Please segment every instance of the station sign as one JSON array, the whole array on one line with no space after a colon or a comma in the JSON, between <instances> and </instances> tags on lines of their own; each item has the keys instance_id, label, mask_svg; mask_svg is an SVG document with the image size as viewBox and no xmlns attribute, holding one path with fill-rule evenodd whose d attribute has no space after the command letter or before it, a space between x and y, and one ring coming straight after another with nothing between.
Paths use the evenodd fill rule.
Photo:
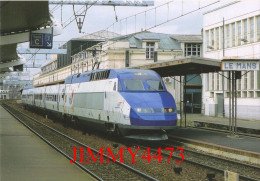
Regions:
<instances>
[{"instance_id":1,"label":"station sign","mask_svg":"<svg viewBox=\"0 0 260 181\"><path fill-rule=\"evenodd\" d=\"M30 36L30 48L37 48L48 49L52 49L53 41L53 34L41 33L32 33L31 31Z\"/></svg>"},{"instance_id":2,"label":"station sign","mask_svg":"<svg viewBox=\"0 0 260 181\"><path fill-rule=\"evenodd\" d=\"M223 59L221 62L221 70L224 71L255 71L259 70L259 68L260 60L252 59Z\"/></svg>"}]
</instances>

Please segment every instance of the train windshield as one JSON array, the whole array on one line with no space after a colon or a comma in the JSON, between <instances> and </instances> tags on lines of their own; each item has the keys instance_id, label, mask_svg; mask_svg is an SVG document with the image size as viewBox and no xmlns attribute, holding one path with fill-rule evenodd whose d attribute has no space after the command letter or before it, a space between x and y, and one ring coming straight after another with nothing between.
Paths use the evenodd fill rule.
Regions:
<instances>
[{"instance_id":1,"label":"train windshield","mask_svg":"<svg viewBox=\"0 0 260 181\"><path fill-rule=\"evenodd\" d=\"M153 80L148 80L147 82L149 90L154 91L163 91L164 90L162 85L161 81Z\"/></svg>"},{"instance_id":2,"label":"train windshield","mask_svg":"<svg viewBox=\"0 0 260 181\"><path fill-rule=\"evenodd\" d=\"M144 90L143 82L140 80L126 80L124 81L126 89L126 90L131 91L144 91L145 89Z\"/></svg>"},{"instance_id":3,"label":"train windshield","mask_svg":"<svg viewBox=\"0 0 260 181\"><path fill-rule=\"evenodd\" d=\"M141 80L124 80L125 88L126 91L164 91L163 85L162 85L161 81L157 80L149 80L145 81Z\"/></svg>"}]
</instances>

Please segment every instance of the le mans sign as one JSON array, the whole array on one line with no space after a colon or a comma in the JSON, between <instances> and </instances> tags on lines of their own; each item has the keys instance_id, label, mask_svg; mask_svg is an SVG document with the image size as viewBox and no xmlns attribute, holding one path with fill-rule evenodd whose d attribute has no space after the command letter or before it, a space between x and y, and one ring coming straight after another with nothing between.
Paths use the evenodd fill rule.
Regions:
<instances>
[{"instance_id":1,"label":"le mans sign","mask_svg":"<svg viewBox=\"0 0 260 181\"><path fill-rule=\"evenodd\" d=\"M35 48L50 49L52 48L53 40L53 36L52 34L42 33L30 33L30 48Z\"/></svg>"},{"instance_id":2,"label":"le mans sign","mask_svg":"<svg viewBox=\"0 0 260 181\"><path fill-rule=\"evenodd\" d=\"M260 59L223 59L221 62L221 70L224 71L255 71L259 70Z\"/></svg>"}]
</instances>

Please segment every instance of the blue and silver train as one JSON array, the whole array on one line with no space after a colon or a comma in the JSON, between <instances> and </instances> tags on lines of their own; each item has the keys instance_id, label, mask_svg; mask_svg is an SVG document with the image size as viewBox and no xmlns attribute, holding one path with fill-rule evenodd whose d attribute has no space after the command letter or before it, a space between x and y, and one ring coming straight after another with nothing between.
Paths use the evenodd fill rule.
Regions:
<instances>
[{"instance_id":1,"label":"blue and silver train","mask_svg":"<svg viewBox=\"0 0 260 181\"><path fill-rule=\"evenodd\" d=\"M171 94L167 91L161 77L155 72L150 70L128 69L109 69L107 70L96 70L74 75L67 77L64 84L52 85L43 87L24 89L22 93L22 102L25 107L36 107L42 109L47 112L53 112L59 115L65 120L69 120L84 123L85 126L92 125L110 131L118 133L125 137L138 139L155 140L164 140L168 138L166 133L176 127L177 119L177 113L175 101Z\"/></svg>"}]
</instances>

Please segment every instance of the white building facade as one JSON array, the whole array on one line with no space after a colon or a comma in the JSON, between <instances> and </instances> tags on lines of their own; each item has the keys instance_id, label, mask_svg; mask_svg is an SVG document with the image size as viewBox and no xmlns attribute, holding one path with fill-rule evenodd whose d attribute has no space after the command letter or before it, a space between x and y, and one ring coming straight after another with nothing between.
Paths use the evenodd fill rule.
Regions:
<instances>
[{"instance_id":1,"label":"white building facade","mask_svg":"<svg viewBox=\"0 0 260 181\"><path fill-rule=\"evenodd\" d=\"M237 1L205 13L203 18L203 54L205 58L224 59L222 58L229 57L243 59L260 59L260 1ZM260 71L242 71L242 78L237 80L237 118L252 120L260 120ZM224 106L225 116L228 117L229 113L229 99L228 101L229 93L229 84L227 79L222 77L222 73L228 78L228 72L217 72L215 73L203 74L203 106L202 113L211 116L223 116L223 99L224 101ZM223 36L223 19L224 21L224 39ZM224 100L223 97L223 87L224 89ZM223 43L224 45L224 52L223 49Z\"/></svg>"}]
</instances>

